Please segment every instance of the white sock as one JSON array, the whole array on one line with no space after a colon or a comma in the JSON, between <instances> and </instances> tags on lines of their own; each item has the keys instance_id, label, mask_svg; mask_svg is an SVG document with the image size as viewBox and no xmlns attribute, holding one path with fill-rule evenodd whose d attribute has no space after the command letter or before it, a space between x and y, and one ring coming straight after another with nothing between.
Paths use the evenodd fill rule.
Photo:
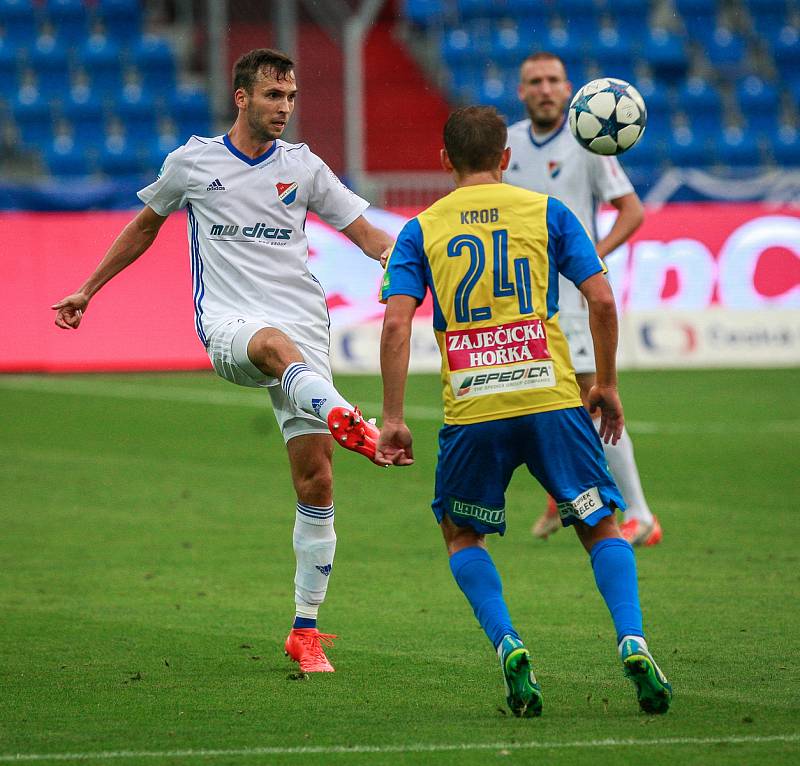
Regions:
<instances>
[{"instance_id":1,"label":"white sock","mask_svg":"<svg viewBox=\"0 0 800 766\"><path fill-rule=\"evenodd\" d=\"M325 598L336 547L336 535L334 529L334 506L322 507L312 506L298 502L293 537L293 542L296 559L295 592L296 614L300 617L316 619L319 607Z\"/></svg>"},{"instance_id":2,"label":"white sock","mask_svg":"<svg viewBox=\"0 0 800 766\"><path fill-rule=\"evenodd\" d=\"M626 521L635 519L645 524L652 524L653 518L643 492L635 459L632 441L626 429L623 429L622 435L616 445L604 442L602 445L609 468L622 494L627 506L624 516ZM594 420L595 427L599 429L600 419Z\"/></svg>"},{"instance_id":3,"label":"white sock","mask_svg":"<svg viewBox=\"0 0 800 766\"><path fill-rule=\"evenodd\" d=\"M281 379L281 386L286 394L298 408L327 422L328 415L332 408L340 406L353 409L352 405L343 398L336 389L332 382L312 370L304 362L290 364L286 369Z\"/></svg>"}]
</instances>

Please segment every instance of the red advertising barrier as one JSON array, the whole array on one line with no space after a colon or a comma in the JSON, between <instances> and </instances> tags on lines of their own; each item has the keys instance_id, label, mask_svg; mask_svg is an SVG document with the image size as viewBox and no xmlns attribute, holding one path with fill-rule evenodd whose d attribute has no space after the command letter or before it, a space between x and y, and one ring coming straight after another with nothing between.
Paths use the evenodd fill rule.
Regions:
<instances>
[{"instance_id":1,"label":"red advertising barrier","mask_svg":"<svg viewBox=\"0 0 800 766\"><path fill-rule=\"evenodd\" d=\"M5 313L0 341L0 372L42 371L47 372L179 369L209 368L206 353L195 335L185 216L174 215L166 222L154 247L95 296L78 331L56 329L50 305L80 285L103 255L110 242L133 215L129 213L0 213L4 238L0 267ZM773 209L755 205L674 204L649 213L635 238L608 258L610 277L622 309L633 311L660 310L700 311L711 306L752 311L774 308L800 309L800 211L789 208ZM328 292L333 326L350 326L379 316L382 310L376 299L381 270L369 261L366 268L359 251L344 236L310 219L307 229L312 249L312 269ZM407 216L375 211L377 223L395 235ZM611 223L601 218L601 227Z\"/></svg>"},{"instance_id":2,"label":"red advertising barrier","mask_svg":"<svg viewBox=\"0 0 800 766\"><path fill-rule=\"evenodd\" d=\"M173 215L162 228L156 245L94 297L78 330L65 331L55 327L51 305L82 284L119 232L132 217L132 213L99 212L63 214L47 213L4 213L1 218L5 244L0 261L0 281L7 313L0 336L0 372L29 371L52 372L174 369L173 370L209 368L208 358L193 329L193 310L185 216Z\"/></svg>"}]
</instances>

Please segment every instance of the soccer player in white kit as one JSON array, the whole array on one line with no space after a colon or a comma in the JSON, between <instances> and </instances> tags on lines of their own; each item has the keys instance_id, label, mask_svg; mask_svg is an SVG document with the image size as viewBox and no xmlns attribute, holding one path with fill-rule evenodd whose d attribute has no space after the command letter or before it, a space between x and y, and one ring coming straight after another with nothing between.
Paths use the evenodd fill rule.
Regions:
<instances>
[{"instance_id":1,"label":"soccer player in white kit","mask_svg":"<svg viewBox=\"0 0 800 766\"><path fill-rule=\"evenodd\" d=\"M93 294L148 249L169 214L180 208L187 208L195 328L218 375L238 385L267 388L287 447L297 501L293 541L297 564L295 580L296 617L284 648L306 673L334 671L323 650L335 636L317 631L317 613L326 593L336 545L332 483L333 440L374 460L377 431L334 388L329 361L329 318L323 289L308 268L308 246L303 224L309 210L344 233L370 257L378 261L392 244L391 236L369 224L362 215L369 204L349 190L305 144L289 144L279 139L293 111L297 91L292 60L276 50L256 49L239 58L233 70L234 99L239 115L226 135L207 138L194 136L168 156L156 181L138 193L145 206L121 232L91 276L78 290L54 305L57 327L77 329Z\"/></svg>"},{"instance_id":2,"label":"soccer player in white kit","mask_svg":"<svg viewBox=\"0 0 800 766\"><path fill-rule=\"evenodd\" d=\"M521 65L518 97L525 104L529 117L508 127L508 144L511 149L511 162L503 177L505 182L550 195L563 201L576 215L595 243L598 255L603 258L627 240L643 221L643 206L616 158L596 155L581 148L567 128L566 109L573 94L563 60L550 52L540 52L527 57ZM658 520L651 512L643 493L630 437L625 429L617 444L603 444L609 466L627 504L624 523L620 527L623 536L634 545L654 545L662 539L662 531ZM586 305L581 293L567 280L559 275L559 322L566 336L584 403L595 378L595 361ZM533 535L544 538L561 528L561 523L554 502L549 498L548 509L533 527ZM606 201L619 210L615 222L604 238L598 239L596 220L598 205Z\"/></svg>"}]
</instances>

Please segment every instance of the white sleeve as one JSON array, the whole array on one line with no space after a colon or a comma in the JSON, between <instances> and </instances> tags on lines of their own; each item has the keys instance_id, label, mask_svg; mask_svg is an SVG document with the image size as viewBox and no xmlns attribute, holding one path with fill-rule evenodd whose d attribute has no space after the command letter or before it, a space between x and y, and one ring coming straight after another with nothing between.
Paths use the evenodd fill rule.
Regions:
<instances>
[{"instance_id":1,"label":"white sleeve","mask_svg":"<svg viewBox=\"0 0 800 766\"><path fill-rule=\"evenodd\" d=\"M313 177L312 189L308 204L308 208L331 226L338 230L342 230L360 216L369 207L369 203L347 188L322 160L309 151L308 165Z\"/></svg>"},{"instance_id":2,"label":"white sleeve","mask_svg":"<svg viewBox=\"0 0 800 766\"><path fill-rule=\"evenodd\" d=\"M594 155L590 156L590 169L592 189L594 196L605 202L621 197L634 192L633 186L625 173L616 157Z\"/></svg>"},{"instance_id":3,"label":"white sleeve","mask_svg":"<svg viewBox=\"0 0 800 766\"><path fill-rule=\"evenodd\" d=\"M155 182L140 190L137 195L142 202L150 207L159 215L165 217L176 210L185 206L187 202L188 167L185 158L184 147L180 147L167 155Z\"/></svg>"}]
</instances>

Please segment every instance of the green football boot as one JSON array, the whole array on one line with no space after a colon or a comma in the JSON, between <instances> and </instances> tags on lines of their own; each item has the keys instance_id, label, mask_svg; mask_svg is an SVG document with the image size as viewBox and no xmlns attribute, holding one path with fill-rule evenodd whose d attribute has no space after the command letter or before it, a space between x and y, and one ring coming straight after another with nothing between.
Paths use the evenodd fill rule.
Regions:
<instances>
[{"instance_id":1,"label":"green football boot","mask_svg":"<svg viewBox=\"0 0 800 766\"><path fill-rule=\"evenodd\" d=\"M643 642L637 641L635 637L628 637L622 643L619 650L625 676L631 680L636 688L639 705L642 711L648 714L665 714L669 709L672 698L672 688Z\"/></svg>"},{"instance_id":2,"label":"green football boot","mask_svg":"<svg viewBox=\"0 0 800 766\"><path fill-rule=\"evenodd\" d=\"M540 716L542 712L542 692L531 667L530 654L519 639L506 635L502 640L497 650L505 682L508 706L516 717L533 717Z\"/></svg>"}]
</instances>

